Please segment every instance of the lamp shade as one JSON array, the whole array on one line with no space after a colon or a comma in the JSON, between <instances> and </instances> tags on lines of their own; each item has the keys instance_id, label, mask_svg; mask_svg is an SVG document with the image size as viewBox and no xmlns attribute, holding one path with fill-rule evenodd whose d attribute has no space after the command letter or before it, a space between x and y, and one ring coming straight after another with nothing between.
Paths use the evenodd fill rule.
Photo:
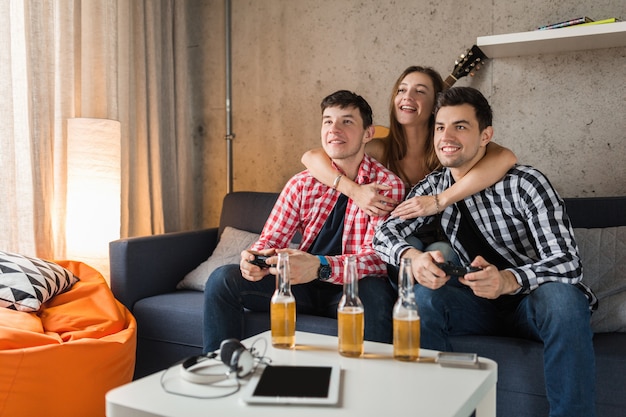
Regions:
<instances>
[{"instance_id":1,"label":"lamp shade","mask_svg":"<svg viewBox=\"0 0 626 417\"><path fill-rule=\"evenodd\" d=\"M66 238L66 254L69 259L81 261L88 264L99 271L109 280L108 242L120 238L121 174L121 129L119 121L104 119L82 118L68 119L67 159L68 163Z\"/></svg>"}]
</instances>

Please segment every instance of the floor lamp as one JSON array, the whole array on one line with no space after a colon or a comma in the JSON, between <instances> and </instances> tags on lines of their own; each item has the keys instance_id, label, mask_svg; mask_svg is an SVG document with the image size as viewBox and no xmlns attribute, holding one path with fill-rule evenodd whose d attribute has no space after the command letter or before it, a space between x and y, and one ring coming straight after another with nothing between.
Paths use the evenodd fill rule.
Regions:
<instances>
[{"instance_id":1,"label":"floor lamp","mask_svg":"<svg viewBox=\"0 0 626 417\"><path fill-rule=\"evenodd\" d=\"M66 232L66 254L68 259L83 261L96 269L109 279L108 242L120 238L121 186L121 133L120 122L114 120L85 118L68 119L67 129L68 135L67 145L68 165Z\"/></svg>"}]
</instances>

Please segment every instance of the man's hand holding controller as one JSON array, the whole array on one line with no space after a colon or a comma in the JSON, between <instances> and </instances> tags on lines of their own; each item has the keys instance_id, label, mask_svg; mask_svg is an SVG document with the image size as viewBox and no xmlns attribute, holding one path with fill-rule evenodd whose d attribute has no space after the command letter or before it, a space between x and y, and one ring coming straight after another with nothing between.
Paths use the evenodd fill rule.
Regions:
<instances>
[{"instance_id":1,"label":"man's hand holding controller","mask_svg":"<svg viewBox=\"0 0 626 417\"><path fill-rule=\"evenodd\" d=\"M472 272L476 272L481 270L481 268L474 267L470 266L461 266L453 264L449 262L436 262L435 265L446 273L446 275L453 276L463 277L464 275Z\"/></svg>"},{"instance_id":2,"label":"man's hand holding controller","mask_svg":"<svg viewBox=\"0 0 626 417\"><path fill-rule=\"evenodd\" d=\"M494 265L489 264L484 258L479 256L471 263L479 267L467 266L446 265L442 268L436 263L446 274L458 276L459 282L470 287L476 296L489 299L495 299L502 295L517 293L520 287L514 274L508 270L500 270ZM466 279L465 275L471 273L480 271L481 273Z\"/></svg>"}]
</instances>

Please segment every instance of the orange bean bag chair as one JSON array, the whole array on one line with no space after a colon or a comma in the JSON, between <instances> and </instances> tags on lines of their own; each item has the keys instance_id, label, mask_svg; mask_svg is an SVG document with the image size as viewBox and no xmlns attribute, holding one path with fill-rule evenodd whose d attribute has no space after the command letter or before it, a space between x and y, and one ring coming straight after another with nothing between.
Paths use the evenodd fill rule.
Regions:
<instances>
[{"instance_id":1,"label":"orange bean bag chair","mask_svg":"<svg viewBox=\"0 0 626 417\"><path fill-rule=\"evenodd\" d=\"M38 312L27 312L0 308L0 416L92 417L105 416L105 394L110 390L131 381L134 371L136 344L136 322L130 312L116 300L102 275L86 264L72 261L55 261L60 265L69 270L80 279L67 291L57 295L42 305Z\"/></svg>"}]
</instances>

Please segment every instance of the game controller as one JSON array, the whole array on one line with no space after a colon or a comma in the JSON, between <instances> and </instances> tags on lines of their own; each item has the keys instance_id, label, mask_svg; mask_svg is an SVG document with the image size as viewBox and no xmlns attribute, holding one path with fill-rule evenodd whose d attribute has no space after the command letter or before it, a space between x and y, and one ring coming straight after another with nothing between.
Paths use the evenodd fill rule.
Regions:
<instances>
[{"instance_id":1,"label":"game controller","mask_svg":"<svg viewBox=\"0 0 626 417\"><path fill-rule=\"evenodd\" d=\"M473 272L479 271L482 269L477 267L467 266L463 266L455 265L449 262L443 263L434 263L447 274L446 275L463 277L466 274Z\"/></svg>"},{"instance_id":2,"label":"game controller","mask_svg":"<svg viewBox=\"0 0 626 417\"><path fill-rule=\"evenodd\" d=\"M258 254L254 254L255 258L252 260L248 260L248 262L254 265L258 266L262 268L268 268L272 266L268 264L267 265L266 260L271 257L270 256Z\"/></svg>"}]
</instances>

